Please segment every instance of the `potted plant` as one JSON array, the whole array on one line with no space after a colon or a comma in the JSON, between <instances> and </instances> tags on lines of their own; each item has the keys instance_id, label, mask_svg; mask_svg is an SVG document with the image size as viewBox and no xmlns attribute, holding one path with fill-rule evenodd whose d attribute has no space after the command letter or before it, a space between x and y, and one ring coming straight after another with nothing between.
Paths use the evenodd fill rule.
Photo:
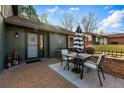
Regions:
<instances>
[{"instance_id":1,"label":"potted plant","mask_svg":"<svg viewBox=\"0 0 124 93\"><path fill-rule=\"evenodd\" d=\"M94 54L95 50L95 47L92 45L88 45L87 47L86 45L85 52L89 54Z\"/></svg>"}]
</instances>

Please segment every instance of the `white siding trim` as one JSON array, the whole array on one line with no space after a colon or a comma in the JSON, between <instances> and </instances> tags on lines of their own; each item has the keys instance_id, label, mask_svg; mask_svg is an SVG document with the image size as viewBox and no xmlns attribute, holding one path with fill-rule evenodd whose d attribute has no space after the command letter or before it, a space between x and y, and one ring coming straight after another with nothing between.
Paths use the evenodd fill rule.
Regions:
<instances>
[{"instance_id":1,"label":"white siding trim","mask_svg":"<svg viewBox=\"0 0 124 93\"><path fill-rule=\"evenodd\" d=\"M0 13L1 11L1 4L0 6Z\"/></svg>"}]
</instances>

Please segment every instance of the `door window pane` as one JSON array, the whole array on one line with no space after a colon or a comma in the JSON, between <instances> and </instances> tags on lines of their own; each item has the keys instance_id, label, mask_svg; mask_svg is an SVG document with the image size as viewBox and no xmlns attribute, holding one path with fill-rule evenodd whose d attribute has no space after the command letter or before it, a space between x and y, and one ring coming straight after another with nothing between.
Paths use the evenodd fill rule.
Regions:
<instances>
[{"instance_id":1,"label":"door window pane","mask_svg":"<svg viewBox=\"0 0 124 93\"><path fill-rule=\"evenodd\" d=\"M44 41L43 34L40 34L40 57L43 57L44 55L44 43L43 45Z\"/></svg>"},{"instance_id":2,"label":"door window pane","mask_svg":"<svg viewBox=\"0 0 124 93\"><path fill-rule=\"evenodd\" d=\"M28 49L27 50L28 54L28 58L31 58L38 57L38 35L34 33L28 33Z\"/></svg>"},{"instance_id":3,"label":"door window pane","mask_svg":"<svg viewBox=\"0 0 124 93\"><path fill-rule=\"evenodd\" d=\"M29 33L28 36L28 45L37 45L38 43L38 38L37 34L31 33Z\"/></svg>"}]
</instances>

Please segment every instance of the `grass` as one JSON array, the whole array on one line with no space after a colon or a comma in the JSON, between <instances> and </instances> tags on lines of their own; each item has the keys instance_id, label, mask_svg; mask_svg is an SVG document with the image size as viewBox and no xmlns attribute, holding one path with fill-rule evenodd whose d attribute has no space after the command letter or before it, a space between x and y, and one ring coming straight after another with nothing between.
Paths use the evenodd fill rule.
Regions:
<instances>
[{"instance_id":1,"label":"grass","mask_svg":"<svg viewBox=\"0 0 124 93\"><path fill-rule=\"evenodd\" d=\"M95 45L96 49L96 50L101 51L111 51L124 52L124 45L120 45L118 44L116 45Z\"/></svg>"}]
</instances>

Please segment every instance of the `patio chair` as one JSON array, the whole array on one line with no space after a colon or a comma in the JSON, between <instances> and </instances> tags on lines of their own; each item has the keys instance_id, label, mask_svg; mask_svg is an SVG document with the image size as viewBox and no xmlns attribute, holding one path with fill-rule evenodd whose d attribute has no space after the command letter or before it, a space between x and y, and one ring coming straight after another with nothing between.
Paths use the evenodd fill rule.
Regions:
<instances>
[{"instance_id":1,"label":"patio chair","mask_svg":"<svg viewBox=\"0 0 124 93\"><path fill-rule=\"evenodd\" d=\"M61 49L61 57L62 55L61 64L62 67L63 62L66 62L66 64L64 68L65 70L66 66L68 66L68 71L69 69L69 63L74 61L74 58L70 57L67 57L64 55L68 54L68 49Z\"/></svg>"},{"instance_id":2,"label":"patio chair","mask_svg":"<svg viewBox=\"0 0 124 93\"><path fill-rule=\"evenodd\" d=\"M93 69L97 71L99 79L101 86L103 86L100 76L99 71L103 72L102 73L103 78L105 81L105 77L103 71L102 65L104 61L105 56L106 55L102 54L101 55L100 54L96 63L92 61L88 60L87 61L83 63L83 66L88 68L89 69ZM83 74L82 73L82 75L83 75Z\"/></svg>"}]
</instances>

